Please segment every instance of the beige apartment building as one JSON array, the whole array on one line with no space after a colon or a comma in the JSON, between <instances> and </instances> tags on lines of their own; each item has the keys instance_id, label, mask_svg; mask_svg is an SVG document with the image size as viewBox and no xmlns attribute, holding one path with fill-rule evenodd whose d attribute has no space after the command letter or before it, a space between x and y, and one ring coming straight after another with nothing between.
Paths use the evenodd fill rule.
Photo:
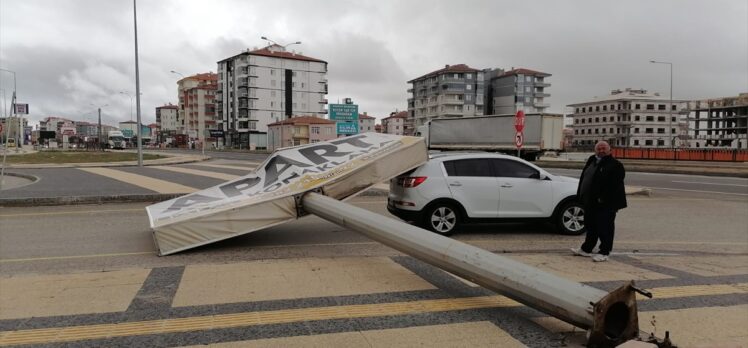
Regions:
<instances>
[{"instance_id":1,"label":"beige apartment building","mask_svg":"<svg viewBox=\"0 0 748 348\"><path fill-rule=\"evenodd\" d=\"M375 129L375 124L376 118L367 114L367 112L362 113L364 114L359 114L358 119L359 117L358 123L359 121L359 133L373 132L377 131Z\"/></svg>"},{"instance_id":2,"label":"beige apartment building","mask_svg":"<svg viewBox=\"0 0 748 348\"><path fill-rule=\"evenodd\" d=\"M594 99L590 101L567 105L575 111L568 116L572 118L572 148L592 148L597 141L602 140L608 141L612 146L629 147L648 147L659 148L682 147L687 146L688 126L684 119L687 112L687 102L682 100L674 100L671 105L670 100L657 93L649 93L645 90L627 88L623 90L618 89L611 91L610 95Z\"/></svg>"},{"instance_id":3,"label":"beige apartment building","mask_svg":"<svg viewBox=\"0 0 748 348\"><path fill-rule=\"evenodd\" d=\"M206 135L206 129L218 129L219 127L216 116L215 97L217 87L218 75L214 73L210 72L186 77L178 81L178 100L179 98L177 130L179 134L187 134L191 141L196 141L200 144L215 140Z\"/></svg>"},{"instance_id":4,"label":"beige apartment building","mask_svg":"<svg viewBox=\"0 0 748 348\"><path fill-rule=\"evenodd\" d=\"M403 111L399 112L395 112L391 113L389 117L382 119L382 133L400 135L405 135L406 128L405 127L408 116L408 111Z\"/></svg>"},{"instance_id":5,"label":"beige apartment building","mask_svg":"<svg viewBox=\"0 0 748 348\"><path fill-rule=\"evenodd\" d=\"M412 86L408 91L411 95L408 101L408 112L411 118L405 123L399 125L401 133L406 126L405 133L412 134L412 129L423 125L435 118L462 117L480 116L484 114L484 77L482 71L470 67L465 64L447 65L442 69L437 70L409 81ZM384 132L389 133L390 129L384 126Z\"/></svg>"},{"instance_id":6,"label":"beige apartment building","mask_svg":"<svg viewBox=\"0 0 748 348\"><path fill-rule=\"evenodd\" d=\"M336 122L326 119L313 116L297 116L281 121L268 124L268 150L274 150L280 148L320 142L337 138L336 126Z\"/></svg>"}]
</instances>

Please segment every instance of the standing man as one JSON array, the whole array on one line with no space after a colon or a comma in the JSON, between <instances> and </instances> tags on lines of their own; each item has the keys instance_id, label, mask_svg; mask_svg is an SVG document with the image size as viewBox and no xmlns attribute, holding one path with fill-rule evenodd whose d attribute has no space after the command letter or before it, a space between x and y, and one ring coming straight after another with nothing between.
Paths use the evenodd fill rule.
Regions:
<instances>
[{"instance_id":1,"label":"standing man","mask_svg":"<svg viewBox=\"0 0 748 348\"><path fill-rule=\"evenodd\" d=\"M625 170L622 164L611 155L610 145L604 141L599 141L595 146L595 154L588 159L580 177L577 196L581 201L585 211L584 219L587 232L585 241L580 248L573 248L572 252L578 256L592 257L595 262L607 261L613 245L615 226L615 218L618 210L627 207L624 184ZM600 245L598 254L592 254L594 248L597 244L599 239Z\"/></svg>"}]
</instances>

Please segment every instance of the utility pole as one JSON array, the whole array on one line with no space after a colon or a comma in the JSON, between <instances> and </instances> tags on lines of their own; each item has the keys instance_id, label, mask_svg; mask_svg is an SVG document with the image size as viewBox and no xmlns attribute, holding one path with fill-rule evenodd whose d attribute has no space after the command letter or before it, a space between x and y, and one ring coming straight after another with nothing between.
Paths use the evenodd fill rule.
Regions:
<instances>
[{"instance_id":1,"label":"utility pole","mask_svg":"<svg viewBox=\"0 0 748 348\"><path fill-rule=\"evenodd\" d=\"M101 114L101 109L99 106L98 111L98 145L100 150L103 151L102 140L102 133Z\"/></svg>"}]
</instances>

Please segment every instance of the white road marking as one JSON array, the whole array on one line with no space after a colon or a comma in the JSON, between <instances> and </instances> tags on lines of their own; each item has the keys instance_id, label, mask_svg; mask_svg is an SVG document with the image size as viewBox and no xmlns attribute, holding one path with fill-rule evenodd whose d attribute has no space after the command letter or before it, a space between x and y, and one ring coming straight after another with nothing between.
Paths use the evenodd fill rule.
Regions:
<instances>
[{"instance_id":1,"label":"white road marking","mask_svg":"<svg viewBox=\"0 0 748 348\"><path fill-rule=\"evenodd\" d=\"M692 184L711 185L729 186L748 187L748 185L744 184L733 184L713 183L701 182L683 181L671 181L674 183L685 183Z\"/></svg>"},{"instance_id":2,"label":"white road marking","mask_svg":"<svg viewBox=\"0 0 748 348\"><path fill-rule=\"evenodd\" d=\"M670 188L650 187L650 189L659 190L679 191L690 192L703 193L718 194L735 195L744 196L748 196L748 194L738 193L724 192L712 191L694 190L678 189Z\"/></svg>"}]
</instances>

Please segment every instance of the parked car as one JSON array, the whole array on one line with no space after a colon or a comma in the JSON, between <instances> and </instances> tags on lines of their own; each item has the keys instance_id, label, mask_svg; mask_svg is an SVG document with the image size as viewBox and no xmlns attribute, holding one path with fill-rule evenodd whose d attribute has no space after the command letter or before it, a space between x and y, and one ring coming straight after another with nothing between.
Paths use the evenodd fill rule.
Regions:
<instances>
[{"instance_id":1,"label":"parked car","mask_svg":"<svg viewBox=\"0 0 748 348\"><path fill-rule=\"evenodd\" d=\"M440 153L430 155L429 161L423 165L391 180L388 201L388 210L397 217L443 235L455 233L465 223L477 222L532 221L544 220L553 223L561 234L576 235L584 233L584 210L576 198L578 179L554 175L524 160L512 156L489 153Z\"/></svg>"}]
</instances>

